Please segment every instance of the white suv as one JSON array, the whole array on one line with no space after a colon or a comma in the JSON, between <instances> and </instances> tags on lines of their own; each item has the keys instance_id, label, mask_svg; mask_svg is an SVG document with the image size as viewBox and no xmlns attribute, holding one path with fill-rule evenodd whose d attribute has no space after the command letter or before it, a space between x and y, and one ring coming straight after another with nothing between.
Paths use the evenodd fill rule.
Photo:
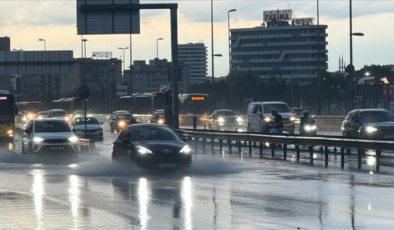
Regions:
<instances>
[{"instance_id":1,"label":"white suv","mask_svg":"<svg viewBox=\"0 0 394 230\"><path fill-rule=\"evenodd\" d=\"M253 132L259 132L259 119L261 119L257 113L257 112L261 112L266 122L270 122L273 118L272 114L272 110L275 110L282 116L284 128L283 130L293 135L295 131L295 119L288 105L284 102L251 102L248 107L247 112L247 119L248 131Z\"/></svg>"},{"instance_id":2,"label":"white suv","mask_svg":"<svg viewBox=\"0 0 394 230\"><path fill-rule=\"evenodd\" d=\"M63 119L55 119L45 118L38 120L33 120L29 122L25 130L22 140L22 153L24 154L31 153L39 155L48 154L60 155L61 154L68 154L76 156L78 155L78 139L72 132L70 127L67 122Z\"/></svg>"}]
</instances>

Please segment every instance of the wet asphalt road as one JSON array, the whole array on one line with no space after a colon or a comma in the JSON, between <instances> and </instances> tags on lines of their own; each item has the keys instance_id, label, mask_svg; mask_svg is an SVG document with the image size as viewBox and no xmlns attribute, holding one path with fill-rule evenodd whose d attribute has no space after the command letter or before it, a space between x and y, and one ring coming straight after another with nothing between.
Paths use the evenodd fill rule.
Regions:
<instances>
[{"instance_id":1,"label":"wet asphalt road","mask_svg":"<svg viewBox=\"0 0 394 230\"><path fill-rule=\"evenodd\" d=\"M13 145L6 143L0 143L0 229L299 229L392 229L394 225L393 214L394 170L391 166L391 159L384 159L386 166L382 166L380 175L374 172L374 158L367 155L363 158L365 163L361 171L356 170L356 156L346 155L346 170L340 170L339 160L336 155L330 155L329 167L325 169L322 155L316 154L316 162L314 166L309 166L307 153L303 153L300 164L295 161L290 152L288 160L284 162L278 152L277 158L270 158L268 149L262 157L257 154L237 153L219 152L216 142L214 155L209 148L204 155L201 149L201 143L198 143L199 153L194 155L192 168L175 171L166 171L154 172L142 170L128 164L113 164L110 159L112 142L118 134L110 133L105 124L105 141L96 145L99 150L96 154L81 154L77 159L42 159L32 156L24 156L20 154L20 135L16 139Z\"/></svg>"}]
</instances>

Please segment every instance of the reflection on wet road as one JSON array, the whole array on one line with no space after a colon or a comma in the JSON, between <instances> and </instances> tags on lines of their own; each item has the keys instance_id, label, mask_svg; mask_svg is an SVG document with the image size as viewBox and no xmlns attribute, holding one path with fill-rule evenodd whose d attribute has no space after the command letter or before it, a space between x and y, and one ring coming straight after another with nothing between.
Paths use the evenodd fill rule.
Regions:
<instances>
[{"instance_id":1,"label":"reflection on wet road","mask_svg":"<svg viewBox=\"0 0 394 230\"><path fill-rule=\"evenodd\" d=\"M128 164L113 164L110 160L111 142L116 136L107 130L105 142L98 144L99 155L82 155L76 159L41 159L20 154L20 141L16 140L13 145L6 143L0 143L0 227L6 229L209 229L390 229L394 226L393 213L394 178L391 172L392 168L382 168L383 174L368 173L373 170L376 159L372 156L365 155L366 164L362 171L357 171L350 167L341 171L333 155L328 168L318 162L313 166L289 160L285 162L279 160L226 153L220 154L195 154L191 168L174 171L162 171L154 172L143 170ZM348 163L354 160L352 156L348 156ZM320 158L321 154L316 154L316 159Z\"/></svg>"}]
</instances>

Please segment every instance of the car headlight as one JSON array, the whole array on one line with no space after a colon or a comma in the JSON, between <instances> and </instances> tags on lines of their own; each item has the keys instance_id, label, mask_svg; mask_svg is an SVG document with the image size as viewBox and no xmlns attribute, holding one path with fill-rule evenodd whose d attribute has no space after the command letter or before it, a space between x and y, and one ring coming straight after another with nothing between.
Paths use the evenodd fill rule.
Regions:
<instances>
[{"instance_id":1,"label":"car headlight","mask_svg":"<svg viewBox=\"0 0 394 230\"><path fill-rule=\"evenodd\" d=\"M126 123L122 121L123 122L119 122L118 125L121 126L125 126L126 124Z\"/></svg>"},{"instance_id":2,"label":"car headlight","mask_svg":"<svg viewBox=\"0 0 394 230\"><path fill-rule=\"evenodd\" d=\"M143 155L146 154L150 154L153 152L151 151L150 150L146 148L141 146L137 146L138 150L139 153Z\"/></svg>"},{"instance_id":3,"label":"car headlight","mask_svg":"<svg viewBox=\"0 0 394 230\"><path fill-rule=\"evenodd\" d=\"M159 119L158 122L158 124L163 124L164 122L164 120L163 119Z\"/></svg>"},{"instance_id":4,"label":"car headlight","mask_svg":"<svg viewBox=\"0 0 394 230\"><path fill-rule=\"evenodd\" d=\"M42 143L40 142L44 141L44 139L39 137L34 137L33 140L33 142L38 143Z\"/></svg>"},{"instance_id":5,"label":"car headlight","mask_svg":"<svg viewBox=\"0 0 394 230\"><path fill-rule=\"evenodd\" d=\"M290 121L295 121L295 118L294 117L290 117Z\"/></svg>"},{"instance_id":6,"label":"car headlight","mask_svg":"<svg viewBox=\"0 0 394 230\"><path fill-rule=\"evenodd\" d=\"M33 118L33 114L28 114L28 118L31 119Z\"/></svg>"},{"instance_id":7,"label":"car headlight","mask_svg":"<svg viewBox=\"0 0 394 230\"><path fill-rule=\"evenodd\" d=\"M67 139L71 142L77 142L78 140L78 138L74 136Z\"/></svg>"},{"instance_id":8,"label":"car headlight","mask_svg":"<svg viewBox=\"0 0 394 230\"><path fill-rule=\"evenodd\" d=\"M14 132L14 131L10 129L10 130L7 131L7 133L9 136L13 136Z\"/></svg>"},{"instance_id":9,"label":"car headlight","mask_svg":"<svg viewBox=\"0 0 394 230\"><path fill-rule=\"evenodd\" d=\"M270 122L271 120L271 118L267 117L264 118L265 122Z\"/></svg>"},{"instance_id":10,"label":"car headlight","mask_svg":"<svg viewBox=\"0 0 394 230\"><path fill-rule=\"evenodd\" d=\"M187 145L185 145L180 151L180 153L189 154L191 152L191 148Z\"/></svg>"},{"instance_id":11,"label":"car headlight","mask_svg":"<svg viewBox=\"0 0 394 230\"><path fill-rule=\"evenodd\" d=\"M38 116L38 119L42 119L43 117L42 116Z\"/></svg>"},{"instance_id":12,"label":"car headlight","mask_svg":"<svg viewBox=\"0 0 394 230\"><path fill-rule=\"evenodd\" d=\"M66 116L64 119L67 121L69 121L70 118Z\"/></svg>"},{"instance_id":13,"label":"car headlight","mask_svg":"<svg viewBox=\"0 0 394 230\"><path fill-rule=\"evenodd\" d=\"M307 131L317 130L315 129L318 127L315 126L306 125L304 129Z\"/></svg>"},{"instance_id":14,"label":"car headlight","mask_svg":"<svg viewBox=\"0 0 394 230\"><path fill-rule=\"evenodd\" d=\"M237 120L239 122L243 122L243 119L241 117L237 117L236 121Z\"/></svg>"},{"instance_id":15,"label":"car headlight","mask_svg":"<svg viewBox=\"0 0 394 230\"><path fill-rule=\"evenodd\" d=\"M218 117L218 122L222 123L226 120L224 118L220 117L219 119Z\"/></svg>"},{"instance_id":16,"label":"car headlight","mask_svg":"<svg viewBox=\"0 0 394 230\"><path fill-rule=\"evenodd\" d=\"M27 119L28 118L24 117L23 116L22 121L27 121Z\"/></svg>"},{"instance_id":17,"label":"car headlight","mask_svg":"<svg viewBox=\"0 0 394 230\"><path fill-rule=\"evenodd\" d=\"M378 130L377 128L369 126L368 128L367 126L365 130L370 133L375 132Z\"/></svg>"}]
</instances>

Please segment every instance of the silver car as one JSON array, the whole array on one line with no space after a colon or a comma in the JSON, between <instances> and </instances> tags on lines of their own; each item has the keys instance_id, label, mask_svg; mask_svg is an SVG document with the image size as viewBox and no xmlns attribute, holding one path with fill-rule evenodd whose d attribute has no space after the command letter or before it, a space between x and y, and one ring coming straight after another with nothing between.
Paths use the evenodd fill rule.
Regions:
<instances>
[{"instance_id":1,"label":"silver car","mask_svg":"<svg viewBox=\"0 0 394 230\"><path fill-rule=\"evenodd\" d=\"M66 154L71 155L78 156L78 139L72 132L70 127L67 122L63 119L58 119L44 118L42 119L36 119L29 122L27 126L23 135L22 142L22 153L25 154L29 153L32 154L43 155L47 154L62 155Z\"/></svg>"},{"instance_id":2,"label":"silver car","mask_svg":"<svg viewBox=\"0 0 394 230\"><path fill-rule=\"evenodd\" d=\"M86 138L99 141L103 141L103 128L100 126L104 123L97 121L99 120L95 117L87 117L86 119L86 123L87 133L85 133L85 118L83 117L78 117L73 120L72 125L71 123L73 133L77 136L81 138Z\"/></svg>"}]
</instances>

